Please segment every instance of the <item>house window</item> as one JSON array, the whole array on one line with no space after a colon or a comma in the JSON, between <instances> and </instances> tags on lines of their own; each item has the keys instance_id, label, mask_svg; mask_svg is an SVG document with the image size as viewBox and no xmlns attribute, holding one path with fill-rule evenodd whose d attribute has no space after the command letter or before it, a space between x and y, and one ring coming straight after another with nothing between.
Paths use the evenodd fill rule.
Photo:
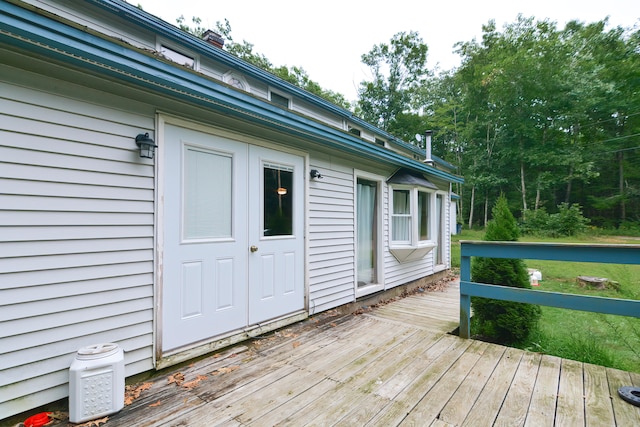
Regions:
<instances>
[{"instance_id":1,"label":"house window","mask_svg":"<svg viewBox=\"0 0 640 427\"><path fill-rule=\"evenodd\" d=\"M378 183L373 181L362 178L357 178L357 228L356 232L358 249L357 254L357 269L358 287L366 286L377 282L378 237L378 223L379 219L378 206Z\"/></svg>"},{"instance_id":2,"label":"house window","mask_svg":"<svg viewBox=\"0 0 640 427\"><path fill-rule=\"evenodd\" d=\"M292 235L293 229L293 172L293 168L287 166L271 164L263 164L263 219L264 229L263 236L288 236Z\"/></svg>"},{"instance_id":3,"label":"house window","mask_svg":"<svg viewBox=\"0 0 640 427\"><path fill-rule=\"evenodd\" d=\"M223 75L222 80L226 83L235 88L238 89L249 92L250 88L249 84L243 76L237 75L232 71L229 71Z\"/></svg>"},{"instance_id":4,"label":"house window","mask_svg":"<svg viewBox=\"0 0 640 427\"><path fill-rule=\"evenodd\" d=\"M415 188L409 189L402 189L394 188L392 192L392 245L417 245L422 242L429 241L431 236L430 225L430 209L432 193Z\"/></svg>"},{"instance_id":5,"label":"house window","mask_svg":"<svg viewBox=\"0 0 640 427\"><path fill-rule=\"evenodd\" d=\"M166 58L181 65L183 65L193 69L195 69L195 58L180 52L161 43L160 48L160 53Z\"/></svg>"},{"instance_id":6,"label":"house window","mask_svg":"<svg viewBox=\"0 0 640 427\"><path fill-rule=\"evenodd\" d=\"M434 261L436 265L443 264L443 251L441 250L443 241L444 223L443 218L444 220L443 206L444 208L444 198L442 194L436 194L436 206L435 213L436 217L436 221L435 235L436 245L434 249Z\"/></svg>"},{"instance_id":7,"label":"house window","mask_svg":"<svg viewBox=\"0 0 640 427\"><path fill-rule=\"evenodd\" d=\"M350 127L349 129L349 133L353 134L357 136L361 136L361 130L357 128Z\"/></svg>"},{"instance_id":8,"label":"house window","mask_svg":"<svg viewBox=\"0 0 640 427\"><path fill-rule=\"evenodd\" d=\"M393 242L411 244L411 205L410 201L411 193L409 190L394 190L393 193L392 229Z\"/></svg>"},{"instance_id":9,"label":"house window","mask_svg":"<svg viewBox=\"0 0 640 427\"><path fill-rule=\"evenodd\" d=\"M382 219L383 207L383 177L363 171L355 171L354 181L355 205L356 257L355 261L356 273L356 284L355 289L356 297L367 295L384 289L383 223Z\"/></svg>"},{"instance_id":10,"label":"house window","mask_svg":"<svg viewBox=\"0 0 640 427\"><path fill-rule=\"evenodd\" d=\"M290 102L289 98L286 97L273 92L270 92L270 98L271 102L275 104L284 108L289 109L290 107Z\"/></svg>"},{"instance_id":11,"label":"house window","mask_svg":"<svg viewBox=\"0 0 640 427\"><path fill-rule=\"evenodd\" d=\"M430 236L429 229L429 208L430 194L422 191L418 191L418 219L419 241L425 241L429 240Z\"/></svg>"},{"instance_id":12,"label":"house window","mask_svg":"<svg viewBox=\"0 0 640 427\"><path fill-rule=\"evenodd\" d=\"M226 238L232 237L232 165L233 161L232 157L225 153L219 153L194 147L184 146L184 153L183 202L183 240L204 240ZM218 185L211 185L211 183L218 183Z\"/></svg>"}]
</instances>

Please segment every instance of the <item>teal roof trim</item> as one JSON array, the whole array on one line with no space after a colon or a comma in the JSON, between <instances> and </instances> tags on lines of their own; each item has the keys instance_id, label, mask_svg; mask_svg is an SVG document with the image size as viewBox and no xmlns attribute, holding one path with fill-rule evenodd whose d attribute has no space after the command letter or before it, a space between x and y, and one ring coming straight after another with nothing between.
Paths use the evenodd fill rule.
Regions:
<instances>
[{"instance_id":1,"label":"teal roof trim","mask_svg":"<svg viewBox=\"0 0 640 427\"><path fill-rule=\"evenodd\" d=\"M143 27L152 31L171 41L188 46L190 50L213 58L231 68L250 74L253 78L292 94L312 104L320 107L353 122L354 124L386 138L391 142L421 156L425 155L424 149L401 140L385 131L369 123L345 109L300 88L254 65L242 60L222 49L213 46L205 41L174 26L132 5L120 0L86 0L105 10L115 14L134 25ZM434 157L433 160L446 166L442 160Z\"/></svg>"},{"instance_id":2,"label":"teal roof trim","mask_svg":"<svg viewBox=\"0 0 640 427\"><path fill-rule=\"evenodd\" d=\"M373 144L369 144L348 133L275 106L270 103L214 81L192 71L160 60L151 55L122 44L113 42L3 1L0 17L0 41L62 62L175 98L179 99L279 130L353 154L399 166L405 166L451 182L463 182L462 178L446 173Z\"/></svg>"}]
</instances>

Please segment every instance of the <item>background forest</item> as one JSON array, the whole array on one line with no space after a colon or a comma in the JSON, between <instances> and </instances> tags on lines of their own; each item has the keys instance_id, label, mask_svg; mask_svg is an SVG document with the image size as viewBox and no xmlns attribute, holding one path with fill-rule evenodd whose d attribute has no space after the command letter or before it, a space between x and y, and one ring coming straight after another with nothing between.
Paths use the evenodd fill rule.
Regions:
<instances>
[{"instance_id":1,"label":"background forest","mask_svg":"<svg viewBox=\"0 0 640 427\"><path fill-rule=\"evenodd\" d=\"M493 20L484 25L482 39L457 43L456 48L462 64L453 70L428 69L428 46L416 31L397 33L390 41L375 46L360 58L371 72L372 80L360 82L357 100L350 102L341 94L324 89L310 78L302 67L274 66L264 55L254 52L252 44L243 40L240 44L232 39L230 22L217 23L217 29L226 39L226 50L284 79L343 107L410 143L420 145L417 135L433 129L433 153L457 167L466 182L454 191L460 195L459 218L466 226L486 226L492 206L501 193L505 194L515 215L521 221L544 214L581 209L593 226L640 231L640 32L639 28L609 28L606 20L594 23L570 22L562 29L553 21L522 17L498 30ZM177 23L184 29L197 35L203 32L199 18L193 18L191 26L181 16Z\"/></svg>"}]
</instances>

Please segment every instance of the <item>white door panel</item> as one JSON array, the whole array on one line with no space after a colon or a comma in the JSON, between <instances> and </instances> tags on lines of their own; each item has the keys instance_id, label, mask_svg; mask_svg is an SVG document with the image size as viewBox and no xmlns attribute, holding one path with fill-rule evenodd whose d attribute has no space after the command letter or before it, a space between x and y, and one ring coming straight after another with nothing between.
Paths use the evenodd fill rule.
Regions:
<instances>
[{"instance_id":1,"label":"white door panel","mask_svg":"<svg viewBox=\"0 0 640 427\"><path fill-rule=\"evenodd\" d=\"M304 245L304 178L304 162L301 157L252 145L249 150L250 165L249 170L249 180L251 184L249 191L249 241L256 251L249 254L249 323L254 324L278 317L304 308L304 265L303 261Z\"/></svg>"},{"instance_id":2,"label":"white door panel","mask_svg":"<svg viewBox=\"0 0 640 427\"><path fill-rule=\"evenodd\" d=\"M162 334L163 350L169 350L210 338L228 331L246 326L247 300L247 256L246 245L247 200L246 196L247 178L247 145L184 128L167 125L165 129L166 176L164 229L165 233L163 305L162 310L163 323Z\"/></svg>"},{"instance_id":3,"label":"white door panel","mask_svg":"<svg viewBox=\"0 0 640 427\"><path fill-rule=\"evenodd\" d=\"M211 134L171 125L165 125L165 138L164 239L165 243L161 261L163 268L162 317L162 350L167 351L211 340L220 335L304 309L304 179L304 161L301 157L235 141Z\"/></svg>"}]
</instances>

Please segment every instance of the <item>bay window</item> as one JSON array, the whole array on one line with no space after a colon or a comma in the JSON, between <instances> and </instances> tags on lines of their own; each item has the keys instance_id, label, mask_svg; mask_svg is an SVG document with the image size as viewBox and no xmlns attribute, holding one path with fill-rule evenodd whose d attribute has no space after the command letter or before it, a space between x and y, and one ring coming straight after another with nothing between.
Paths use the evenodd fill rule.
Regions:
<instances>
[{"instance_id":1,"label":"bay window","mask_svg":"<svg viewBox=\"0 0 640 427\"><path fill-rule=\"evenodd\" d=\"M390 191L389 209L390 213L390 240L389 245L390 251L400 263L418 260L425 256L441 243L437 229L438 218L434 209L443 201L437 199L438 187L417 171L401 168L394 173L387 181Z\"/></svg>"},{"instance_id":2,"label":"bay window","mask_svg":"<svg viewBox=\"0 0 640 427\"><path fill-rule=\"evenodd\" d=\"M409 189L393 187L392 194L392 203L391 246L415 246L424 245L430 242L431 230L431 215L430 213L431 199L435 194L414 187Z\"/></svg>"}]
</instances>

